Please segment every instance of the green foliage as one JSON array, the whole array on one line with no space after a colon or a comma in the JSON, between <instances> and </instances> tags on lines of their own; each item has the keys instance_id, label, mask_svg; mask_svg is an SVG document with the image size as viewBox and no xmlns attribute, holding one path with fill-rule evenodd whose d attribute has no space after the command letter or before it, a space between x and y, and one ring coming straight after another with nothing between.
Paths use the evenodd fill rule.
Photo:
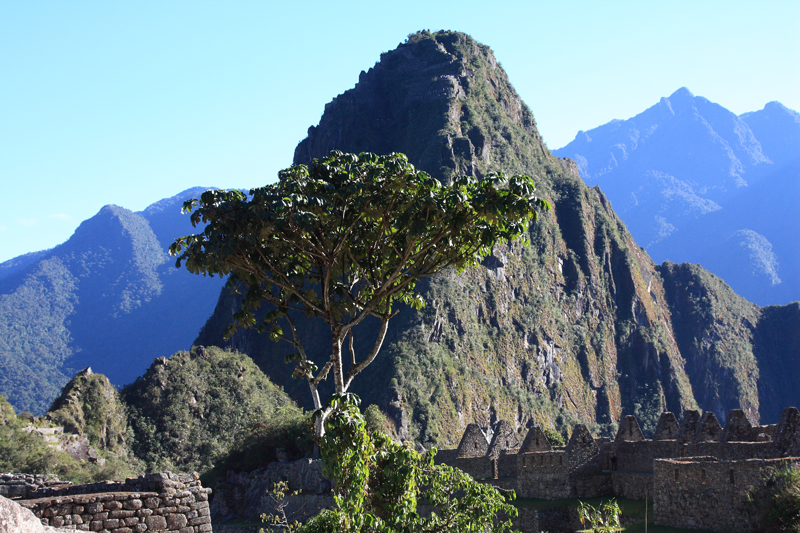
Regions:
<instances>
[{"instance_id":1,"label":"green foliage","mask_svg":"<svg viewBox=\"0 0 800 533\"><path fill-rule=\"evenodd\" d=\"M335 482L335 509L322 513L302 529L305 533L360 532L476 532L500 532L510 530L510 520L496 520L496 513L502 512L516 517L517 511L508 501L514 498L513 491L505 495L493 487L476 482L470 476L455 468L434 464L435 449L422 455L408 446L395 443L383 433L369 433L357 406L358 400L350 394L333 397L334 409L325 422L327 429L321 445L324 470ZM422 517L417 506L423 503L432 506L433 511L426 517Z\"/></svg>"},{"instance_id":2,"label":"green foliage","mask_svg":"<svg viewBox=\"0 0 800 533\"><path fill-rule=\"evenodd\" d=\"M129 422L135 436L131 446L137 457L144 461L150 471L169 470L205 472L213 466L214 462L226 455L256 424L282 417L289 418L301 416L300 411L281 389L271 383L246 355L215 348L192 347L191 352L178 352L168 359L158 358L144 375L122 390L122 396L129 409Z\"/></svg>"},{"instance_id":3,"label":"green foliage","mask_svg":"<svg viewBox=\"0 0 800 533\"><path fill-rule=\"evenodd\" d=\"M544 428L543 432L552 446L566 446L566 441L562 434L553 429L549 428Z\"/></svg>"},{"instance_id":4,"label":"green foliage","mask_svg":"<svg viewBox=\"0 0 800 533\"><path fill-rule=\"evenodd\" d=\"M365 409L363 414L365 422L366 428L370 433L380 432L388 434L392 434L390 423L377 405L371 404Z\"/></svg>"},{"instance_id":5,"label":"green foliage","mask_svg":"<svg viewBox=\"0 0 800 533\"><path fill-rule=\"evenodd\" d=\"M786 465L771 471L767 477L765 485L755 490L750 494L744 510L749 518L751 528L756 531L771 532L787 531L800 532L800 470L797 465Z\"/></svg>"},{"instance_id":6,"label":"green foliage","mask_svg":"<svg viewBox=\"0 0 800 533\"><path fill-rule=\"evenodd\" d=\"M479 180L472 176L455 176L451 185L443 185L409 163L405 155L345 154L334 150L324 160L314 160L311 165L296 165L279 173L279 183L251 190L249 202L241 191L205 191L199 200L186 201L184 209L192 212L192 224L208 223L203 233L178 238L169 251L194 274L229 276L230 287L242 282L247 288L239 311L234 316L235 324L269 332L272 339L288 341L297 350L289 356L297 362L296 375L307 378L316 408L322 408L317 387L332 369L337 393L347 391L353 379L375 359L385 337L388 321L398 313L392 307L399 301L420 309L424 304L416 288L418 281L454 266L459 271L478 264L496 243L525 237L528 224L550 204L537 197L530 177L492 173ZM289 313L292 309L323 320L331 332L332 351L321 371L308 356ZM381 319L381 328L370 351L358 361L353 347L354 328L370 315ZM346 374L342 347L349 334L351 365ZM275 308L259 316L255 312L266 301ZM287 335L279 322L282 318L288 323Z\"/></svg>"},{"instance_id":7,"label":"green foliage","mask_svg":"<svg viewBox=\"0 0 800 533\"><path fill-rule=\"evenodd\" d=\"M108 479L122 479L135 473L134 466L125 457L110 453L101 454L105 464L78 461L57 446L46 442L39 433L32 431L31 423L36 421L26 420L15 415L12 408L4 396L0 395L0 471L5 472L41 474L53 474L64 480L80 483L95 482Z\"/></svg>"},{"instance_id":8,"label":"green foliage","mask_svg":"<svg viewBox=\"0 0 800 533\"><path fill-rule=\"evenodd\" d=\"M590 525L592 533L610 533L620 530L621 526L621 510L616 500L614 499L602 503L596 507L583 502L579 502L578 511L580 521L582 525Z\"/></svg>"},{"instance_id":9,"label":"green foliage","mask_svg":"<svg viewBox=\"0 0 800 533\"><path fill-rule=\"evenodd\" d=\"M2 364L0 375L0 390L17 409L42 414L47 410L51 399L57 396L61 387L70 379L63 371L64 362L73 354L70 346L71 336L66 324L76 305L77 279L70 273L67 265L60 259L53 257L41 261L35 266L30 268L21 280L14 276L0 281L0 360Z\"/></svg>"},{"instance_id":10,"label":"green foliage","mask_svg":"<svg viewBox=\"0 0 800 533\"><path fill-rule=\"evenodd\" d=\"M300 529L302 525L299 521L291 519L291 516L287 516L286 511L289 501L285 499L287 495L292 496L298 495L299 491L290 492L288 482L285 481L275 482L271 491L267 492L270 504L273 509L273 513L265 513L261 515L262 522L268 523L271 529L280 533L291 533ZM260 529L258 533L264 533L264 529Z\"/></svg>"},{"instance_id":11,"label":"green foliage","mask_svg":"<svg viewBox=\"0 0 800 533\"><path fill-rule=\"evenodd\" d=\"M92 446L113 451L123 451L127 432L127 416L117 391L104 375L93 373L90 368L80 372L63 388L59 397L55 400L46 416L53 424L63 426L65 431L86 436Z\"/></svg>"},{"instance_id":12,"label":"green foliage","mask_svg":"<svg viewBox=\"0 0 800 533\"><path fill-rule=\"evenodd\" d=\"M224 479L227 471L248 472L267 467L269 463L275 461L278 453L283 453L289 461L312 455L314 449L313 432L309 418L299 410L283 409L275 412L268 418L243 431L237 438L231 449L216 460L213 468L200 477L205 486L212 486L217 479Z\"/></svg>"}]
</instances>

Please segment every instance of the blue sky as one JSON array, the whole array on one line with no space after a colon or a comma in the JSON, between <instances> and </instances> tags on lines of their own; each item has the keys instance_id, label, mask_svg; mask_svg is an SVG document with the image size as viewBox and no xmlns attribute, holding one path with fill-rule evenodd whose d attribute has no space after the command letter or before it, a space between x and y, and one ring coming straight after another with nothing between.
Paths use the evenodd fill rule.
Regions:
<instances>
[{"instance_id":1,"label":"blue sky","mask_svg":"<svg viewBox=\"0 0 800 533\"><path fill-rule=\"evenodd\" d=\"M533 111L544 139L553 150L566 144L578 133L615 119L627 119L683 86L737 113L760 109L771 99L800 111L800 1L584 2L575 1L481 2L163 2L19 2L0 0L0 175L4 204L0 214L0 261L56 245L68 239L79 223L110 202L136 211L194 185L251 188L274 180L278 171L291 164L294 147L319 120L326 103L355 84L360 73L418 29L465 31L492 48L520 95Z\"/></svg>"}]
</instances>

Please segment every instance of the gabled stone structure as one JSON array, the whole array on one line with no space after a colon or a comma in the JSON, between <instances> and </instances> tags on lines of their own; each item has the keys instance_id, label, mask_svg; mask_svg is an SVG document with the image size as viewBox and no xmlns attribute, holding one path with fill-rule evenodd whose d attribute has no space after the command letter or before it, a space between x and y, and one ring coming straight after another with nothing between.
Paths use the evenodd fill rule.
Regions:
<instances>
[{"instance_id":1,"label":"gabled stone structure","mask_svg":"<svg viewBox=\"0 0 800 533\"><path fill-rule=\"evenodd\" d=\"M695 442L719 442L722 435L722 428L715 414L711 411L707 411L703 415L700 421L699 427L696 434Z\"/></svg>"},{"instance_id":2,"label":"gabled stone structure","mask_svg":"<svg viewBox=\"0 0 800 533\"><path fill-rule=\"evenodd\" d=\"M477 424L471 423L466 428L459 445L456 457L462 458L484 457L489 452L489 444L483 431Z\"/></svg>"},{"instance_id":3,"label":"gabled stone structure","mask_svg":"<svg viewBox=\"0 0 800 533\"><path fill-rule=\"evenodd\" d=\"M655 430L653 439L654 441L667 440L673 440L677 439L680 430L680 426L674 413L665 410L662 414Z\"/></svg>"},{"instance_id":4,"label":"gabled stone structure","mask_svg":"<svg viewBox=\"0 0 800 533\"><path fill-rule=\"evenodd\" d=\"M620 423L615 439L615 441L625 441L632 442L645 440L641 429L634 415L627 415Z\"/></svg>"},{"instance_id":5,"label":"gabled stone structure","mask_svg":"<svg viewBox=\"0 0 800 533\"><path fill-rule=\"evenodd\" d=\"M529 431L520 448L519 453L542 452L550 451L553 449L551 444L539 425L534 425Z\"/></svg>"},{"instance_id":6,"label":"gabled stone structure","mask_svg":"<svg viewBox=\"0 0 800 533\"><path fill-rule=\"evenodd\" d=\"M743 410L739 409L734 409L729 412L727 421L721 437L721 442L745 442L754 440L753 427L751 423L747 418Z\"/></svg>"},{"instance_id":7,"label":"gabled stone structure","mask_svg":"<svg viewBox=\"0 0 800 533\"><path fill-rule=\"evenodd\" d=\"M684 411L682 420L677 440L682 444L693 442L695 438L700 419L700 415L698 411L694 410Z\"/></svg>"},{"instance_id":8,"label":"gabled stone structure","mask_svg":"<svg viewBox=\"0 0 800 533\"><path fill-rule=\"evenodd\" d=\"M491 443L487 454L491 457L498 457L501 455L505 455L508 451L512 450L516 453L520 446L520 442L515 429L510 423L504 420L500 420L493 429L494 429Z\"/></svg>"},{"instance_id":9,"label":"gabled stone structure","mask_svg":"<svg viewBox=\"0 0 800 533\"><path fill-rule=\"evenodd\" d=\"M777 426L774 440L778 443L784 444L788 443L792 436L796 434L800 428L800 412L796 407L791 407L783 410L780 420Z\"/></svg>"}]
</instances>

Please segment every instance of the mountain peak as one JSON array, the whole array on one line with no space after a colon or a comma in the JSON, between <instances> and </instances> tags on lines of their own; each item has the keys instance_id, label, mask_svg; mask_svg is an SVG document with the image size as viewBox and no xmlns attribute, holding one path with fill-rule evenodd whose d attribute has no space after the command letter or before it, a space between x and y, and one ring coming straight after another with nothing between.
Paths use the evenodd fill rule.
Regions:
<instances>
[{"instance_id":1,"label":"mountain peak","mask_svg":"<svg viewBox=\"0 0 800 533\"><path fill-rule=\"evenodd\" d=\"M538 161L545 157L546 149L537 131L533 115L517 94L490 48L463 33L447 31L431 32L424 31L413 34L394 50L381 54L380 60L373 68L361 73L355 87L338 96L328 103L318 126L309 128L308 135L296 148L294 163L309 163L311 159L324 157L332 148L354 153L370 151L381 154L404 152L414 165L425 170L438 179L446 181L455 174L483 175L491 170L500 170L510 173L523 171L522 158L531 157Z\"/></svg>"},{"instance_id":2,"label":"mountain peak","mask_svg":"<svg viewBox=\"0 0 800 533\"><path fill-rule=\"evenodd\" d=\"M696 96L685 86L678 89L669 96L670 100L692 99Z\"/></svg>"}]
</instances>

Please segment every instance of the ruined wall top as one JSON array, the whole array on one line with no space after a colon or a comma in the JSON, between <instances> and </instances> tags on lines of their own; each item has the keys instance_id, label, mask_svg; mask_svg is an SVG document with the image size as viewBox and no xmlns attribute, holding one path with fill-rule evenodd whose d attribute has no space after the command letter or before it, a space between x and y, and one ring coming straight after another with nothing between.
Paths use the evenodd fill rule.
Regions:
<instances>
[{"instance_id":1,"label":"ruined wall top","mask_svg":"<svg viewBox=\"0 0 800 533\"><path fill-rule=\"evenodd\" d=\"M641 441L645 440L641 429L634 415L627 415L620 423L615 439L615 441Z\"/></svg>"},{"instance_id":2,"label":"ruined wall top","mask_svg":"<svg viewBox=\"0 0 800 533\"><path fill-rule=\"evenodd\" d=\"M678 436L678 441L683 444L694 441L700 420L700 415L698 411L694 410L686 410L684 412Z\"/></svg>"},{"instance_id":3,"label":"ruined wall top","mask_svg":"<svg viewBox=\"0 0 800 533\"><path fill-rule=\"evenodd\" d=\"M676 440L680 431L680 427L676 417L673 412L665 411L662 414L655 430L653 440Z\"/></svg>"},{"instance_id":4,"label":"ruined wall top","mask_svg":"<svg viewBox=\"0 0 800 533\"><path fill-rule=\"evenodd\" d=\"M495 426L490 446L487 454L492 457L497 457L504 454L509 450L517 450L520 446L519 439L513 426L508 422L504 420L500 420Z\"/></svg>"},{"instance_id":5,"label":"ruined wall top","mask_svg":"<svg viewBox=\"0 0 800 533\"><path fill-rule=\"evenodd\" d=\"M529 431L520 449L519 453L540 452L552 451L552 446L548 439L539 425L534 425Z\"/></svg>"},{"instance_id":6,"label":"ruined wall top","mask_svg":"<svg viewBox=\"0 0 800 533\"><path fill-rule=\"evenodd\" d=\"M715 414L710 411L706 411L702 416L696 436L695 442L719 442L722 434L722 428Z\"/></svg>"},{"instance_id":7,"label":"ruined wall top","mask_svg":"<svg viewBox=\"0 0 800 533\"><path fill-rule=\"evenodd\" d=\"M479 457L485 456L489 450L489 444L483 431L477 424L471 423L466 428L459 445L456 454L458 458Z\"/></svg>"},{"instance_id":8,"label":"ruined wall top","mask_svg":"<svg viewBox=\"0 0 800 533\"><path fill-rule=\"evenodd\" d=\"M755 438L753 427L751 423L746 416L743 410L739 409L731 409L729 413L722 433L721 442L732 442L751 441Z\"/></svg>"}]
</instances>

